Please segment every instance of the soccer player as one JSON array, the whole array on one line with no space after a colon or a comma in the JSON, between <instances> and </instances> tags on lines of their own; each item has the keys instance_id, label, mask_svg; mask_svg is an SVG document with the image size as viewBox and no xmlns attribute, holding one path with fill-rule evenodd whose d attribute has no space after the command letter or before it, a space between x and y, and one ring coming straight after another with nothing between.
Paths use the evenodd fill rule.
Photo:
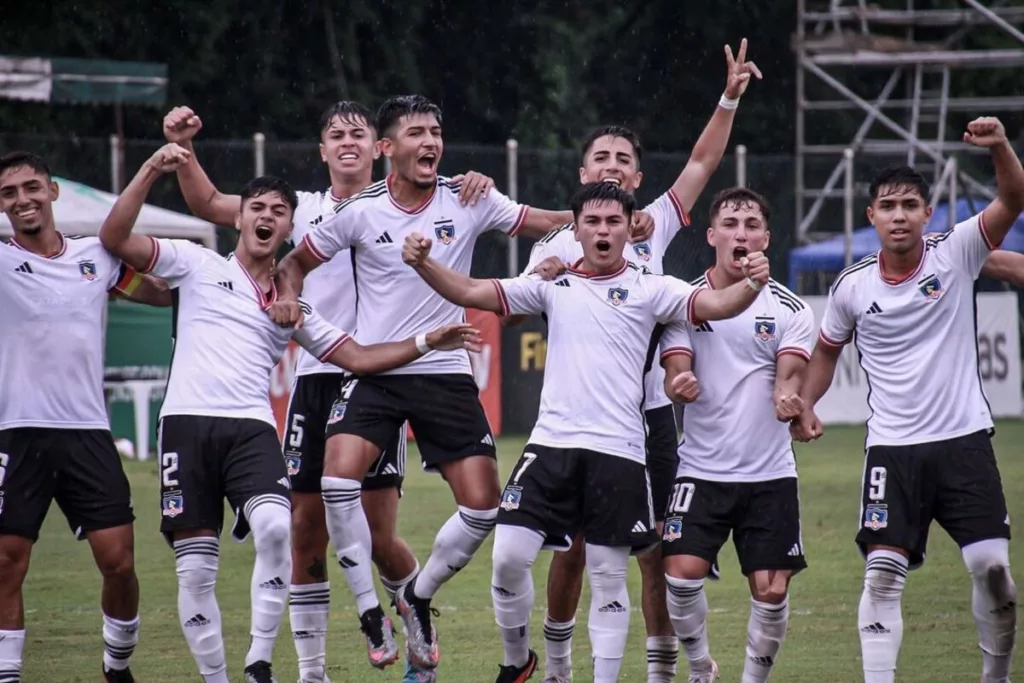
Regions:
<instances>
[{"instance_id":1,"label":"soccer player","mask_svg":"<svg viewBox=\"0 0 1024 683\"><path fill-rule=\"evenodd\" d=\"M12 223L14 238L0 245L0 448L0 683L18 683L25 637L22 586L28 570L31 552L52 500L56 500L77 539L87 539L102 577L103 673L109 683L130 683L134 680L128 664L139 636L138 584L134 566L133 514L129 484L113 441L103 391L104 323L109 291L152 305L170 306L170 296L164 284L140 275L105 251L95 237L69 238L55 226L52 203L58 200L59 190L44 159L28 152L12 152L0 158L0 209Z\"/></svg>"},{"instance_id":2,"label":"soccer player","mask_svg":"<svg viewBox=\"0 0 1024 683\"><path fill-rule=\"evenodd\" d=\"M607 182L585 183L570 202L584 256L562 277L550 282L533 275L503 280L473 280L427 257L432 241L416 233L407 238L403 256L427 282L453 304L507 314L545 314L549 325L548 358L538 421L502 495L493 552L492 597L505 652L497 683L523 683L538 666L536 653L529 649L528 627L534 596L530 568L542 548L567 550L578 533L584 532L586 562L592 594L589 622L596 683L617 681L625 649L630 615L626 580L628 555L650 550L658 541L645 454L644 369L657 325L686 320L719 320L736 314L751 304L768 275L767 260L752 251L742 267L750 278L726 289L697 291L687 283L638 268L622 256L635 200L631 194Z\"/></svg>"},{"instance_id":3,"label":"soccer player","mask_svg":"<svg viewBox=\"0 0 1024 683\"><path fill-rule=\"evenodd\" d=\"M251 583L252 616L250 648L245 661L245 680L250 683L270 683L273 646L286 603L291 572L289 481L269 400L269 377L291 338L319 358L360 374L388 370L414 360L433 349L454 349L476 341L476 332L467 325L452 325L400 342L362 346L324 320L303 301L304 324L286 329L272 322L265 312L277 297L272 274L275 255L290 231L298 198L285 182L271 177L256 178L244 188L236 224L240 233L239 247L227 259L185 240L155 240L132 233L133 223L150 187L160 176L185 164L190 153L171 143L154 154L119 197L100 233L105 247L144 272L158 273L174 289L177 303L174 360L160 417L159 444L161 470L162 531L174 547L179 584L179 615L186 640L206 683L228 683L219 612L213 591L218 567L218 538L223 522L223 501L225 497L237 515L232 535L243 541L252 531L256 553Z\"/></svg>"},{"instance_id":4,"label":"soccer player","mask_svg":"<svg viewBox=\"0 0 1024 683\"><path fill-rule=\"evenodd\" d=\"M693 148L686 165L671 188L643 210L654 218L655 230L649 239L625 245L624 255L631 263L662 274L664 255L677 232L690 221L688 214L720 163L727 145L740 97L744 94L752 76L762 78L757 65L746 60L747 42L744 38L735 57L726 45L727 81L721 101ZM571 645L585 566L583 536L579 536L569 551L553 554L548 575L545 623L545 682L562 683L572 679ZM660 531L677 467L677 427L672 403L663 390L664 370L655 362L646 377L645 393L646 445L656 520ZM666 607L666 589L659 547L653 552L638 556L642 580L642 606L647 634L648 683L669 683L675 678L678 644ZM581 184L598 180L613 183L631 193L637 190L644 176L640 169L642 153L640 138L632 131L618 125L595 129L584 143L580 173ZM530 273L542 260L553 257L571 265L584 255L570 223L536 243L524 273Z\"/></svg>"},{"instance_id":5,"label":"soccer player","mask_svg":"<svg viewBox=\"0 0 1024 683\"><path fill-rule=\"evenodd\" d=\"M797 473L788 422L800 414L799 386L813 347L815 322L809 306L772 278L751 307L729 320L670 325L663 336L661 357L666 371L664 391L673 399L687 404L683 416L683 442L678 446L679 466L663 530L664 571L668 585L668 607L677 636L684 645L690 666L690 683L709 683L718 677L717 664L710 658L706 626L708 606L703 583L710 566L731 533L743 574L747 577L752 599L742 683L764 683L777 659L788 624L788 586L792 576L806 567L802 546ZM741 261L748 253L768 250L770 209L764 197L746 188L730 188L719 193L712 201L707 241L715 249L715 265L692 284L700 291L714 291L745 281ZM699 384L699 395L695 395L694 374Z\"/></svg>"},{"instance_id":6,"label":"soccer player","mask_svg":"<svg viewBox=\"0 0 1024 683\"><path fill-rule=\"evenodd\" d=\"M994 427L978 371L974 306L974 280L1024 208L1024 170L1007 140L1003 126L997 118L983 117L968 123L964 141L989 149L996 174L997 197L981 212L934 239L923 239L922 231L931 214L927 201L928 185L921 175L906 166L880 171L870 186L871 203L866 214L881 238L882 250L843 271L833 285L801 395L806 408L794 427L801 439L817 438L823 430L813 408L830 387L841 349L853 340L870 385L861 524L856 540L866 559L864 586L858 613L865 683L892 683L903 633L901 599L908 571L923 564L930 524L933 519L957 542L973 582L972 605L983 661L982 683L1007 682L1016 631L1016 589L1008 567L1009 518L990 437Z\"/></svg>"},{"instance_id":7,"label":"soccer player","mask_svg":"<svg viewBox=\"0 0 1024 683\"><path fill-rule=\"evenodd\" d=\"M358 612L371 629L372 659L380 662L395 656L397 648L391 628L386 628L368 564L372 544L366 519L355 492L395 430L407 419L414 430L425 468L442 472L459 508L438 532L430 557L415 579L398 592L397 605L406 627L409 658L420 667L435 668L440 659L429 605L438 588L467 564L493 528L500 495L494 441L480 401L467 354L432 354L403 368L377 376L354 379L343 388L348 400L342 415L328 426L323 486L329 535L355 595ZM280 302L270 311L277 323L290 324L299 314L294 301L304 276L345 250L354 255L357 298L357 337L365 343L397 339L448 322L461 321L466 312L437 295L401 261L401 244L407 233L428 231L438 239L440 260L468 274L477 237L488 229L539 237L569 219L568 212L543 211L517 204L493 189L474 206L458 201L458 186L436 173L443 151L440 108L422 96L401 96L385 101L376 115L381 148L392 164L392 174L339 206L335 215L318 224L279 265Z\"/></svg>"},{"instance_id":8,"label":"soccer player","mask_svg":"<svg viewBox=\"0 0 1024 683\"><path fill-rule=\"evenodd\" d=\"M298 658L300 683L326 682L326 633L329 616L330 587L326 564L328 537L321 488L326 427L345 382L343 370L302 350L299 357L287 416L284 449L292 490L292 585L290 595L290 620ZM330 187L323 191L309 192L299 191L290 243L298 244L312 227L329 215L343 202L371 184L373 161L380 156L372 114L358 102L342 101L327 107L320 120L320 152L330 178ZM382 583L392 599L399 588L412 579L420 568L410 547L397 533L397 509L405 470L406 428L401 424L362 482L361 501L371 530L373 563L378 567ZM195 158L191 140L202 127L202 120L188 107L176 107L163 119L166 140L180 144L194 154L177 172L184 198L195 215L220 225L232 225L240 208L240 196L219 193ZM355 285L351 254L342 254L314 273L304 283L303 296L328 322L341 329L354 329L356 320ZM470 171L459 188L461 200L474 203L494 185L492 179ZM412 681L430 680L426 672L407 660L407 678ZM382 666L392 664L392 659L376 662Z\"/></svg>"}]
</instances>

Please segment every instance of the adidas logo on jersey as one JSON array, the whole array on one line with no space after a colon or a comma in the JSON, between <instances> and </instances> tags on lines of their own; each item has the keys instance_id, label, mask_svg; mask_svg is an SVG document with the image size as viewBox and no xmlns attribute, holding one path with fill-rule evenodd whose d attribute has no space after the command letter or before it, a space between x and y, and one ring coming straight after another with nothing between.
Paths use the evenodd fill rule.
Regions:
<instances>
[{"instance_id":1,"label":"adidas logo on jersey","mask_svg":"<svg viewBox=\"0 0 1024 683\"><path fill-rule=\"evenodd\" d=\"M208 625L210 622L205 616L200 613L198 613L185 622L184 626L187 628L194 627L198 627Z\"/></svg>"},{"instance_id":2,"label":"adidas logo on jersey","mask_svg":"<svg viewBox=\"0 0 1024 683\"><path fill-rule=\"evenodd\" d=\"M494 442L492 436L488 434L481 439L480 443L491 446L494 446Z\"/></svg>"},{"instance_id":3,"label":"adidas logo on jersey","mask_svg":"<svg viewBox=\"0 0 1024 683\"><path fill-rule=\"evenodd\" d=\"M381 474L390 475L396 475L399 473L396 467L392 463L388 463L384 468Z\"/></svg>"},{"instance_id":4,"label":"adidas logo on jersey","mask_svg":"<svg viewBox=\"0 0 1024 683\"><path fill-rule=\"evenodd\" d=\"M28 262L25 262L19 266L15 268L15 272L30 274L35 273Z\"/></svg>"},{"instance_id":5,"label":"adidas logo on jersey","mask_svg":"<svg viewBox=\"0 0 1024 683\"><path fill-rule=\"evenodd\" d=\"M233 283L229 281L223 281L217 283L218 285L227 289L231 291L233 291Z\"/></svg>"},{"instance_id":6,"label":"adidas logo on jersey","mask_svg":"<svg viewBox=\"0 0 1024 683\"><path fill-rule=\"evenodd\" d=\"M866 312L866 314L875 314L883 312L882 310L876 302L873 302L869 308Z\"/></svg>"},{"instance_id":7,"label":"adidas logo on jersey","mask_svg":"<svg viewBox=\"0 0 1024 683\"><path fill-rule=\"evenodd\" d=\"M619 601L613 601L599 608L599 612L604 613L621 613L627 611Z\"/></svg>"},{"instance_id":8,"label":"adidas logo on jersey","mask_svg":"<svg viewBox=\"0 0 1024 683\"><path fill-rule=\"evenodd\" d=\"M799 544L795 544L788 553L788 556L797 557L801 556L802 552Z\"/></svg>"},{"instance_id":9,"label":"adidas logo on jersey","mask_svg":"<svg viewBox=\"0 0 1024 683\"><path fill-rule=\"evenodd\" d=\"M280 577L275 577L268 581L261 583L259 587L274 590L280 590L288 588L287 584L284 583Z\"/></svg>"},{"instance_id":10,"label":"adidas logo on jersey","mask_svg":"<svg viewBox=\"0 0 1024 683\"><path fill-rule=\"evenodd\" d=\"M555 282L555 286L568 287L571 285L567 279L562 279Z\"/></svg>"},{"instance_id":11,"label":"adidas logo on jersey","mask_svg":"<svg viewBox=\"0 0 1024 683\"><path fill-rule=\"evenodd\" d=\"M634 533L646 533L649 529L641 522L639 521L633 526L632 531Z\"/></svg>"},{"instance_id":12,"label":"adidas logo on jersey","mask_svg":"<svg viewBox=\"0 0 1024 683\"><path fill-rule=\"evenodd\" d=\"M392 244L393 240L386 230L374 243L381 244Z\"/></svg>"},{"instance_id":13,"label":"adidas logo on jersey","mask_svg":"<svg viewBox=\"0 0 1024 683\"><path fill-rule=\"evenodd\" d=\"M713 330L709 323L705 321L700 325L695 328L697 332L713 332Z\"/></svg>"}]
</instances>

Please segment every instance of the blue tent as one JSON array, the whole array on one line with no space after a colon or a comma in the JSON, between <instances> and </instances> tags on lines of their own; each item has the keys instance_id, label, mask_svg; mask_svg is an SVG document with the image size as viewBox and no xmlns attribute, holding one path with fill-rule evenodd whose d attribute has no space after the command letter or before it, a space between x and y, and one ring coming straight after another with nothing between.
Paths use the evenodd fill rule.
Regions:
<instances>
[{"instance_id":1,"label":"blue tent","mask_svg":"<svg viewBox=\"0 0 1024 683\"><path fill-rule=\"evenodd\" d=\"M831 239L791 250L789 262L789 288L796 291L799 275L803 272L828 271L837 272L844 268L845 240L843 234ZM852 249L853 263L879 250L882 245L872 225L854 230ZM1014 225L1000 248L1024 253L1024 213ZM924 230L927 232L945 232L948 228L948 204L942 204L936 207L931 220ZM975 199L973 211L967 199L960 199L957 204L957 221L963 221L989 204L987 199Z\"/></svg>"}]
</instances>

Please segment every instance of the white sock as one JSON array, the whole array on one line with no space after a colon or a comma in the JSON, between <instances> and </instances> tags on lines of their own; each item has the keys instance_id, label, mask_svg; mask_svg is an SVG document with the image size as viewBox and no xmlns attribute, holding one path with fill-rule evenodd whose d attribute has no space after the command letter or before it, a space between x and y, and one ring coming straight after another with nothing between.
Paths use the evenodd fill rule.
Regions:
<instances>
[{"instance_id":1,"label":"white sock","mask_svg":"<svg viewBox=\"0 0 1024 683\"><path fill-rule=\"evenodd\" d=\"M401 589L416 577L420 570L420 564L417 562L414 569L410 575L398 581L393 581L380 574L380 581L390 600L394 602L397 594Z\"/></svg>"},{"instance_id":2,"label":"white sock","mask_svg":"<svg viewBox=\"0 0 1024 683\"><path fill-rule=\"evenodd\" d=\"M543 628L545 641L546 658L545 667L545 678L558 676L567 677L571 674L572 666L571 660L572 642L575 623L575 619L565 622L557 622L552 620L550 616L546 614Z\"/></svg>"},{"instance_id":3,"label":"white sock","mask_svg":"<svg viewBox=\"0 0 1024 683\"><path fill-rule=\"evenodd\" d=\"M361 501L362 484L355 480L323 476L322 481L322 494L325 505L327 526L330 538L336 550L337 558L350 589L355 597L358 615L362 614L380 605L374 587L372 566L370 561L372 544L370 529Z\"/></svg>"},{"instance_id":4,"label":"white sock","mask_svg":"<svg viewBox=\"0 0 1024 683\"><path fill-rule=\"evenodd\" d=\"M502 525L496 528L492 557L492 599L495 616L502 637L504 653L504 664L519 667L525 666L529 659L529 623L534 597L534 587L531 568L545 540L541 534L523 527Z\"/></svg>"},{"instance_id":5,"label":"white sock","mask_svg":"<svg viewBox=\"0 0 1024 683\"><path fill-rule=\"evenodd\" d=\"M649 636L646 641L647 657L647 683L672 683L675 679L677 667L679 640L674 636Z\"/></svg>"},{"instance_id":6,"label":"white sock","mask_svg":"<svg viewBox=\"0 0 1024 683\"><path fill-rule=\"evenodd\" d=\"M129 667L129 660L139 640L139 619L137 615L131 620L127 621L115 619L103 614L103 633L105 649L103 659L104 667L109 670L123 670Z\"/></svg>"},{"instance_id":7,"label":"white sock","mask_svg":"<svg viewBox=\"0 0 1024 683\"><path fill-rule=\"evenodd\" d=\"M466 566L494 528L498 509L484 510L474 510L459 505L458 512L451 516L438 532L430 555L421 573L417 576L413 589L414 595L422 599L431 600L439 588L459 571Z\"/></svg>"},{"instance_id":8,"label":"white sock","mask_svg":"<svg viewBox=\"0 0 1024 683\"><path fill-rule=\"evenodd\" d=\"M972 577L972 611L976 625L983 662L982 683L1008 683L1016 631L1017 607L1017 591L1009 571L1008 543L1007 539L987 539L964 547L962 551L965 563Z\"/></svg>"},{"instance_id":9,"label":"white sock","mask_svg":"<svg viewBox=\"0 0 1024 683\"><path fill-rule=\"evenodd\" d=\"M228 683L220 610L214 592L219 563L219 540L212 537L196 537L176 541L174 545L178 583L178 612L185 638L200 673L207 683Z\"/></svg>"},{"instance_id":10,"label":"white sock","mask_svg":"<svg viewBox=\"0 0 1024 683\"><path fill-rule=\"evenodd\" d=\"M751 611L748 623L748 640L745 661L741 683L765 683L768 679L786 634L788 623L788 595L780 604L766 603L755 600L751 600Z\"/></svg>"},{"instance_id":11,"label":"white sock","mask_svg":"<svg viewBox=\"0 0 1024 683\"><path fill-rule=\"evenodd\" d=\"M684 647L691 672L704 672L712 670L712 662L709 651L706 623L708 608L703 579L693 580L679 579L666 574L667 604L669 615L677 637Z\"/></svg>"},{"instance_id":12,"label":"white sock","mask_svg":"<svg viewBox=\"0 0 1024 683\"><path fill-rule=\"evenodd\" d=\"M250 647L245 659L246 666L262 661L268 663L272 662L273 651L279 629L287 607L292 568L290 528L291 524L290 500L278 495L261 495L251 499L245 504L244 513L252 531L255 549L255 559L251 581L251 638Z\"/></svg>"},{"instance_id":13,"label":"white sock","mask_svg":"<svg viewBox=\"0 0 1024 683\"><path fill-rule=\"evenodd\" d=\"M330 596L330 582L312 584L292 585L289 598L289 607L290 621L298 662L300 679L320 677L324 677L326 670L326 635L329 618Z\"/></svg>"},{"instance_id":14,"label":"white sock","mask_svg":"<svg viewBox=\"0 0 1024 683\"><path fill-rule=\"evenodd\" d=\"M598 546L586 543L586 564L591 590L591 603L588 622L588 629L592 647L594 670L594 683L612 683L617 682L625 651L630 619L630 603L627 584L629 548Z\"/></svg>"},{"instance_id":15,"label":"white sock","mask_svg":"<svg viewBox=\"0 0 1024 683\"><path fill-rule=\"evenodd\" d=\"M22 655L26 631L22 630L0 630L0 683L17 683L20 679L20 672L22 664Z\"/></svg>"},{"instance_id":16,"label":"white sock","mask_svg":"<svg viewBox=\"0 0 1024 683\"><path fill-rule=\"evenodd\" d=\"M898 553L885 550L877 550L869 553L866 564L864 588L858 611L858 626L860 635L865 683L893 683L903 631L903 622L901 610L901 599L908 571L908 560Z\"/></svg>"}]
</instances>

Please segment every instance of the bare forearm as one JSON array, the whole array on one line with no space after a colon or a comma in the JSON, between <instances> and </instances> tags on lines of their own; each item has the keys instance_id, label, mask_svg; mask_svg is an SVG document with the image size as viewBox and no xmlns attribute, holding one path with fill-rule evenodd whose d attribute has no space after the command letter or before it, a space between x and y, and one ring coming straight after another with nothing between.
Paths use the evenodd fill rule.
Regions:
<instances>
[{"instance_id":1,"label":"bare forearm","mask_svg":"<svg viewBox=\"0 0 1024 683\"><path fill-rule=\"evenodd\" d=\"M145 163L118 197L99 231L99 238L104 248L124 261L137 270L142 271L149 265L153 249L151 241L143 236L133 236L132 230L150 189L162 174Z\"/></svg>"},{"instance_id":2,"label":"bare forearm","mask_svg":"<svg viewBox=\"0 0 1024 683\"><path fill-rule=\"evenodd\" d=\"M189 161L177 170L177 177L182 194L191 212L196 216L204 220L221 225L233 225L236 216L240 209L241 198L236 195L226 195L219 192L197 160L192 143L189 141L182 144L191 154Z\"/></svg>"},{"instance_id":3,"label":"bare forearm","mask_svg":"<svg viewBox=\"0 0 1024 683\"><path fill-rule=\"evenodd\" d=\"M279 298L290 300L296 300L301 293L304 276L304 271L293 250L278 264L275 282Z\"/></svg>"},{"instance_id":4,"label":"bare forearm","mask_svg":"<svg viewBox=\"0 0 1024 683\"><path fill-rule=\"evenodd\" d=\"M165 281L152 277L137 274L138 281L135 287L124 294L127 298L135 302L156 307L168 307L172 305L173 299L170 289Z\"/></svg>"},{"instance_id":5,"label":"bare forearm","mask_svg":"<svg viewBox=\"0 0 1024 683\"><path fill-rule=\"evenodd\" d=\"M1024 210L1024 167L1009 142L991 147L991 156L995 172L998 196L1011 210L1018 213Z\"/></svg>"},{"instance_id":6,"label":"bare forearm","mask_svg":"<svg viewBox=\"0 0 1024 683\"><path fill-rule=\"evenodd\" d=\"M757 299L759 292L755 290L744 281L730 286L722 290L701 290L693 295L697 297L693 305L694 317L699 321L710 321L731 318L748 308Z\"/></svg>"},{"instance_id":7,"label":"bare forearm","mask_svg":"<svg viewBox=\"0 0 1024 683\"><path fill-rule=\"evenodd\" d=\"M685 211L691 211L697 199L720 164L728 144L735 116L735 110L724 108L716 105L715 111L693 148L686 165L674 184L672 189Z\"/></svg>"},{"instance_id":8,"label":"bare forearm","mask_svg":"<svg viewBox=\"0 0 1024 683\"><path fill-rule=\"evenodd\" d=\"M1003 282L1015 287L1024 287L1024 254L1005 250L997 250L990 253L983 266L982 274L989 278Z\"/></svg>"},{"instance_id":9,"label":"bare forearm","mask_svg":"<svg viewBox=\"0 0 1024 683\"><path fill-rule=\"evenodd\" d=\"M496 288L490 281L477 280L442 265L429 257L421 264L414 266L415 270L428 285L448 301L460 306L499 313L503 312L501 301Z\"/></svg>"},{"instance_id":10,"label":"bare forearm","mask_svg":"<svg viewBox=\"0 0 1024 683\"><path fill-rule=\"evenodd\" d=\"M332 354L329 360L335 365L356 374L363 375L381 373L407 364L422 356L413 339L407 339L400 342L388 342L363 346L352 340L344 344Z\"/></svg>"},{"instance_id":11,"label":"bare forearm","mask_svg":"<svg viewBox=\"0 0 1024 683\"><path fill-rule=\"evenodd\" d=\"M557 211L538 209L530 207L517 235L539 240L553 230L567 223L573 222L573 215L571 211Z\"/></svg>"},{"instance_id":12,"label":"bare forearm","mask_svg":"<svg viewBox=\"0 0 1024 683\"><path fill-rule=\"evenodd\" d=\"M814 350L807 368L806 377L801 388L800 395L807 405L813 407L829 389L832 383L841 349L825 349L819 341Z\"/></svg>"}]
</instances>

